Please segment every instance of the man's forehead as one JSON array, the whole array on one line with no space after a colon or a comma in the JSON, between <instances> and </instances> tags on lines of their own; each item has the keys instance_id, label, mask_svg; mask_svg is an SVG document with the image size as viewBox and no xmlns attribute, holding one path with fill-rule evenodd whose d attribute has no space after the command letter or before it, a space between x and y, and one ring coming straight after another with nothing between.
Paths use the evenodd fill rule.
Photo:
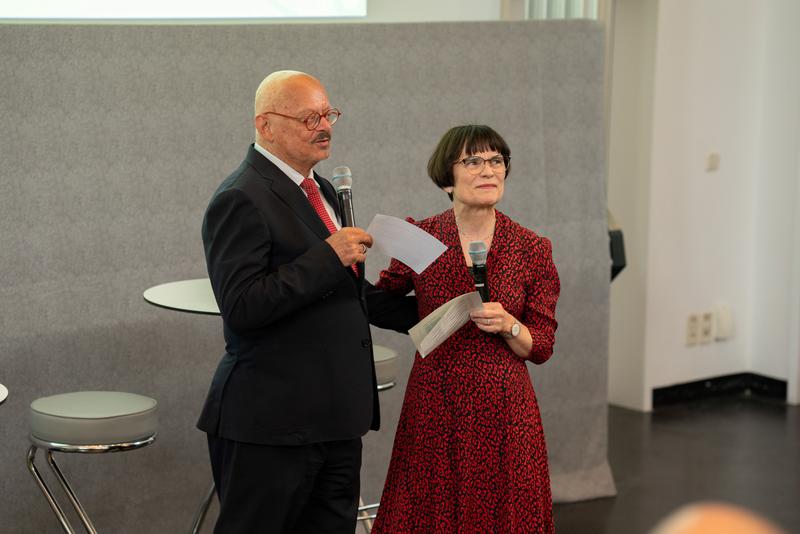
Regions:
<instances>
[{"instance_id":1,"label":"man's forehead","mask_svg":"<svg viewBox=\"0 0 800 534\"><path fill-rule=\"evenodd\" d=\"M299 109L304 110L313 111L322 105L327 105L328 101L327 93L322 85L315 81L312 83L305 83L289 85L285 86L279 97L282 103L295 106Z\"/></svg>"}]
</instances>

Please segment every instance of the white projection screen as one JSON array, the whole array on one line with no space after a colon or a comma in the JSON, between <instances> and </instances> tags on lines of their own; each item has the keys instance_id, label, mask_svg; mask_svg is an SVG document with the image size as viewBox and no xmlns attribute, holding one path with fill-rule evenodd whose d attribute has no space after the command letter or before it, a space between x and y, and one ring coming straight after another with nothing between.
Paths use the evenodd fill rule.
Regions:
<instances>
[{"instance_id":1,"label":"white projection screen","mask_svg":"<svg viewBox=\"0 0 800 534\"><path fill-rule=\"evenodd\" d=\"M261 0L227 0L223 2L198 2L191 0L138 0L134 2L118 0L41 0L34 2L27 0L6 0L0 3L0 20L130 20L229 19L304 18L339 17L366 17L366 0L272 0L268 2Z\"/></svg>"}]
</instances>

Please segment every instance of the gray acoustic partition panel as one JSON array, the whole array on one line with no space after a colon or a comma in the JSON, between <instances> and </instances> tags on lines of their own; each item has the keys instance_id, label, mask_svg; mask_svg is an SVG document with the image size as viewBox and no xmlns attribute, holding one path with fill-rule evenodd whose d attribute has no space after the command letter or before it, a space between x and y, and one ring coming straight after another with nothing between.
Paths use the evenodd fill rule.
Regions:
<instances>
[{"instance_id":1,"label":"gray acoustic partition panel","mask_svg":"<svg viewBox=\"0 0 800 534\"><path fill-rule=\"evenodd\" d=\"M614 494L614 486L606 459L606 379L609 257L606 231L602 107L603 83L603 29L597 24L579 21L534 23L466 23L395 25L139 26L0 25L0 222L0 382L9 387L10 398L0 409L0 496L0 530L7 532L58 532L57 524L24 467L27 405L38 396L80 389L116 389L148 394L160 401L160 435L155 445L131 453L66 458L63 465L101 532L186 532L210 477L203 435L193 426L223 345L220 319L151 308L141 297L143 289L162 282L206 276L199 230L204 207L219 181L239 163L252 139L252 98L257 84L271 70L291 68L313 73L327 85L332 102L344 111L334 131L334 156L317 168L326 176L334 166L347 164L354 172L357 220L365 226L375 213L421 218L448 208L449 200L426 178L425 163L440 135L453 124L488 123L505 136L512 149L513 169L500 210L551 239L562 283L556 351L547 365L530 368L543 412L556 501L570 501ZM382 394L383 430L366 437L363 492L368 502L379 498L413 349L405 336L376 330L376 339L401 353L399 386ZM389 260L371 253L367 272L372 279Z\"/></svg>"}]
</instances>

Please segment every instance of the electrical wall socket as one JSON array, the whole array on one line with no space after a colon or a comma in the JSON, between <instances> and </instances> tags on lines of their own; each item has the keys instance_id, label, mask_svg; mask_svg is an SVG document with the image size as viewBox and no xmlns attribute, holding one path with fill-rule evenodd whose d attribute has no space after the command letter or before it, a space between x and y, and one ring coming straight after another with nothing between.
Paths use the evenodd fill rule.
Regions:
<instances>
[{"instance_id":1,"label":"electrical wall socket","mask_svg":"<svg viewBox=\"0 0 800 534\"><path fill-rule=\"evenodd\" d=\"M705 344L709 343L713 341L714 335L713 327L714 325L714 316L713 312L703 312L700 316L698 343Z\"/></svg>"},{"instance_id":2,"label":"electrical wall socket","mask_svg":"<svg viewBox=\"0 0 800 534\"><path fill-rule=\"evenodd\" d=\"M730 307L725 303L720 303L716 304L712 310L689 314L687 318L686 335L686 346L690 347L701 344L707 344L717 341L723 341L732 337L734 327L732 313Z\"/></svg>"},{"instance_id":3,"label":"electrical wall socket","mask_svg":"<svg viewBox=\"0 0 800 534\"><path fill-rule=\"evenodd\" d=\"M687 319L686 334L686 346L692 346L698 344L700 335L700 316L697 314L690 314Z\"/></svg>"}]
</instances>

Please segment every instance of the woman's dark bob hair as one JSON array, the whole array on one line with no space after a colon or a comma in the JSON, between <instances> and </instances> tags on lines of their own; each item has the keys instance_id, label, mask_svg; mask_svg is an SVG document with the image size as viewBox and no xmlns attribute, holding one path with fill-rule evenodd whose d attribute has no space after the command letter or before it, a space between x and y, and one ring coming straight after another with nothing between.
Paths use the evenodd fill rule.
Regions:
<instances>
[{"instance_id":1,"label":"woman's dark bob hair","mask_svg":"<svg viewBox=\"0 0 800 534\"><path fill-rule=\"evenodd\" d=\"M427 167L428 175L439 188L454 187L453 165L461 158L462 151L468 156L484 151L496 150L504 157L506 164L506 179L510 172L510 150L506 142L498 133L488 126L482 125L465 125L452 128L444 134L430 158ZM453 193L448 193L449 199L453 200Z\"/></svg>"}]
</instances>

